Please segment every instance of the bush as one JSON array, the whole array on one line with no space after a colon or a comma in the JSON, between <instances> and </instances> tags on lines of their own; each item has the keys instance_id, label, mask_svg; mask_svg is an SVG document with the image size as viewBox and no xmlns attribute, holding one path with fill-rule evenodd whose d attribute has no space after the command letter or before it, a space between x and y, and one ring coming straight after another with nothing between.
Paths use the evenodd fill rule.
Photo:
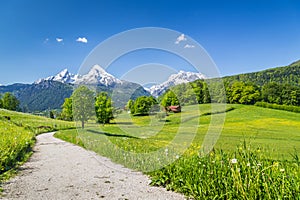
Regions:
<instances>
[{"instance_id":1,"label":"bush","mask_svg":"<svg viewBox=\"0 0 300 200\"><path fill-rule=\"evenodd\" d=\"M300 107L298 106L283 105L273 104L265 102L258 102L254 104L256 105L254 106L257 106L267 108L274 109L283 110L287 111L292 112L300 113Z\"/></svg>"}]
</instances>

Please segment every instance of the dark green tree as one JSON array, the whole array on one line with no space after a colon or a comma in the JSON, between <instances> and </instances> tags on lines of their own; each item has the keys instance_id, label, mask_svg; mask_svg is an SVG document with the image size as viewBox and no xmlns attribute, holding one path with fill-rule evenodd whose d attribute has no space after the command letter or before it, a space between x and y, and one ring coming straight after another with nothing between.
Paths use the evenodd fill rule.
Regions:
<instances>
[{"instance_id":1,"label":"dark green tree","mask_svg":"<svg viewBox=\"0 0 300 200\"><path fill-rule=\"evenodd\" d=\"M63 120L70 121L74 120L73 119L73 112L72 105L73 103L72 98L65 98L64 104L62 106L62 110L60 118Z\"/></svg>"},{"instance_id":2,"label":"dark green tree","mask_svg":"<svg viewBox=\"0 0 300 200\"><path fill-rule=\"evenodd\" d=\"M206 103L211 103L211 96L209 91L208 84L205 82L203 82L202 95L203 93L203 101L204 105ZM221 88L217 91L219 91L219 96L222 96L220 95L222 90ZM220 99L222 98L220 97L219 97ZM220 101L221 103L221 100Z\"/></svg>"},{"instance_id":3,"label":"dark green tree","mask_svg":"<svg viewBox=\"0 0 300 200\"><path fill-rule=\"evenodd\" d=\"M2 95L0 93L0 108L3 108L3 104Z\"/></svg>"},{"instance_id":4,"label":"dark green tree","mask_svg":"<svg viewBox=\"0 0 300 200\"><path fill-rule=\"evenodd\" d=\"M262 100L266 102L271 103L282 104L281 94L282 88L282 86L280 84L273 82L265 84L262 88Z\"/></svg>"},{"instance_id":5,"label":"dark green tree","mask_svg":"<svg viewBox=\"0 0 300 200\"><path fill-rule=\"evenodd\" d=\"M73 107L73 114L74 120L79 121L81 122L81 126L84 130L85 124L85 122L89 120L95 113L95 102L94 93L85 86L79 86L73 93L71 97L73 102L72 109Z\"/></svg>"},{"instance_id":6,"label":"dark green tree","mask_svg":"<svg viewBox=\"0 0 300 200\"><path fill-rule=\"evenodd\" d=\"M113 116L113 112L112 101L111 99L106 92L100 92L96 98L95 105L95 109L97 120L97 122L104 124L108 123L114 118Z\"/></svg>"},{"instance_id":7,"label":"dark green tree","mask_svg":"<svg viewBox=\"0 0 300 200\"><path fill-rule=\"evenodd\" d=\"M50 118L53 119L55 118L54 110L53 112L52 109L49 113Z\"/></svg>"},{"instance_id":8,"label":"dark green tree","mask_svg":"<svg viewBox=\"0 0 300 200\"><path fill-rule=\"evenodd\" d=\"M195 81L191 83L190 83L196 96L197 102L198 104L202 104L204 102L204 98L203 89L204 82L200 80L196 80L198 81Z\"/></svg>"},{"instance_id":9,"label":"dark green tree","mask_svg":"<svg viewBox=\"0 0 300 200\"><path fill-rule=\"evenodd\" d=\"M19 101L15 96L8 92L4 94L2 99L3 107L4 109L16 111L19 107L20 102Z\"/></svg>"}]
</instances>

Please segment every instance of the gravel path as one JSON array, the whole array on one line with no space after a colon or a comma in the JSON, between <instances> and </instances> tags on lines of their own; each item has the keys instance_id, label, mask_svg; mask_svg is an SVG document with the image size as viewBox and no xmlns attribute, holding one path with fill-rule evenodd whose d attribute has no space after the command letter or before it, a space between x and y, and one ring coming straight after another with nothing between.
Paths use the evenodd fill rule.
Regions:
<instances>
[{"instance_id":1,"label":"gravel path","mask_svg":"<svg viewBox=\"0 0 300 200\"><path fill-rule=\"evenodd\" d=\"M20 174L3 185L4 190L3 195L0 199L28 199L32 200L37 199L54 199L59 200L64 199L68 200L75 199L130 199L163 199L185 199L182 195L167 191L164 188L152 187L148 185L149 179L141 173L133 171L113 163L108 159L97 155L93 152L88 151L82 148L53 137L53 133L48 133L37 136L37 143L34 149L35 152L27 163L22 166Z\"/></svg>"}]
</instances>

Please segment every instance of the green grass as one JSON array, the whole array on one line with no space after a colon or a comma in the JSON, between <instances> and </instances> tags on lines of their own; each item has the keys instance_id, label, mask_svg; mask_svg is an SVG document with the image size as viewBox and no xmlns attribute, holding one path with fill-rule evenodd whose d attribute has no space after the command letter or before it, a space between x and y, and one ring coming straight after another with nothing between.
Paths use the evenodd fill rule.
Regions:
<instances>
[{"instance_id":1,"label":"green grass","mask_svg":"<svg viewBox=\"0 0 300 200\"><path fill-rule=\"evenodd\" d=\"M61 121L38 116L0 109L0 185L3 180L8 178L12 176L17 166L25 161L29 158L32 153L32 148L35 143L35 135L45 132L74 128L74 123Z\"/></svg>"},{"instance_id":2,"label":"green grass","mask_svg":"<svg viewBox=\"0 0 300 200\"><path fill-rule=\"evenodd\" d=\"M60 131L55 136L85 147L126 166L147 173L151 176L153 185L161 185L173 190L178 191L198 199L284 199L300 199L299 161L298 156L300 145L300 114L278 110L262 108L256 106L207 104L183 107L183 113L171 114L163 121L158 120L155 116L132 117L125 113L119 115L113 124L103 126L90 122L85 130L76 130ZM212 138L221 130L221 134L214 148L210 153L205 155L201 154L202 143L208 130L211 130ZM238 160L237 164L229 163L233 158ZM226 113L226 119L222 127L222 118ZM211 109L212 105L215 109Z\"/></svg>"},{"instance_id":3,"label":"green grass","mask_svg":"<svg viewBox=\"0 0 300 200\"><path fill-rule=\"evenodd\" d=\"M16 112L3 109L0 109L0 120L7 122L9 121L4 118L4 116L7 116L11 118L9 122L16 125L17 126L22 127L29 130L35 134L35 135L46 132L60 130L69 129L70 127L74 128L74 123L72 122L68 122L60 120L56 120L45 117L38 116L25 113Z\"/></svg>"},{"instance_id":4,"label":"green grass","mask_svg":"<svg viewBox=\"0 0 300 200\"><path fill-rule=\"evenodd\" d=\"M300 173L299 169L300 165L299 159L292 162L282 162L271 160L265 157L265 152L261 152L253 151L246 146L242 146L234 151L215 151L203 157L195 155L189 156L184 156L177 160L173 163L161 169L149 173L152 178L151 184L157 186L163 186L170 190L180 192L195 199L300 199Z\"/></svg>"}]
</instances>

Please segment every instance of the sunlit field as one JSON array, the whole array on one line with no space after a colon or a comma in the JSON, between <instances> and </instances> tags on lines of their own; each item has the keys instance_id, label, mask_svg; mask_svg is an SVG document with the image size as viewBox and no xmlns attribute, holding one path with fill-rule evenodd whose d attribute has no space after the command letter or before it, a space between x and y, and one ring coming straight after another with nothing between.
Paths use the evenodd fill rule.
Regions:
<instances>
[{"instance_id":1,"label":"sunlit field","mask_svg":"<svg viewBox=\"0 0 300 200\"><path fill-rule=\"evenodd\" d=\"M182 113L173 113L162 119L154 115L139 117L132 117L125 112L117 116L115 120L110 124L102 126L91 121L85 129L59 131L56 136L65 140L78 144L120 163L127 167L147 173L152 177L152 184L166 187L197 199L210 199L214 198L229 199L285 198L292 199L300 198L300 176L299 165L300 129L300 114L291 112L263 108L254 106L236 105L213 105L215 109L211 111L211 104L183 107ZM214 131L221 130L221 134L215 146L208 154L204 154L201 150L203 140L209 129ZM209 123L214 119L218 119L218 116L222 117L226 113L225 125L221 128L222 123Z\"/></svg>"}]
</instances>

